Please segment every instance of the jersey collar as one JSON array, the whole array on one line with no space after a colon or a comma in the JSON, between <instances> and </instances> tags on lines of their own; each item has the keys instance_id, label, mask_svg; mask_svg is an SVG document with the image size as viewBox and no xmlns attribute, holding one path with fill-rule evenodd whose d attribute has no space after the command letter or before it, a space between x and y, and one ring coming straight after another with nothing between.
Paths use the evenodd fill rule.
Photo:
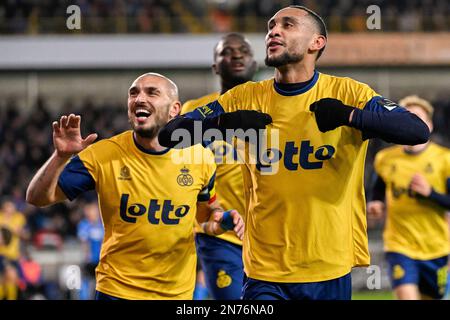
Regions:
<instances>
[{"instance_id":1,"label":"jersey collar","mask_svg":"<svg viewBox=\"0 0 450 320\"><path fill-rule=\"evenodd\" d=\"M132 132L132 136L134 144L139 150L147 154L154 155L162 155L166 153L171 149L169 148L167 148L163 150L159 151L155 151L147 149L138 144L135 138L134 132Z\"/></svg>"},{"instance_id":2,"label":"jersey collar","mask_svg":"<svg viewBox=\"0 0 450 320\"><path fill-rule=\"evenodd\" d=\"M306 92L312 88L316 83L319 77L319 72L315 71L314 69L314 74L312 78L304 83L292 84L293 89L281 88L283 85L278 83L274 81L274 87L275 91L281 95L286 96L292 96L302 94Z\"/></svg>"}]
</instances>

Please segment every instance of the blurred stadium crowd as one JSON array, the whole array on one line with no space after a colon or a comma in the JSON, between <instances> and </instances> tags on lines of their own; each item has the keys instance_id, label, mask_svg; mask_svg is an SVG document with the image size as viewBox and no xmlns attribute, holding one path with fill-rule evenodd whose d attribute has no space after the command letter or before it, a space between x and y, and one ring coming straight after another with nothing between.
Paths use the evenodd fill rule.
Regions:
<instances>
[{"instance_id":1,"label":"blurred stadium crowd","mask_svg":"<svg viewBox=\"0 0 450 320\"><path fill-rule=\"evenodd\" d=\"M41 1L31 0L7 0L0 3L0 34L27 34L66 33L66 8L72 4L79 5L83 19L83 33L200 33L236 31L243 32L259 32L265 28L267 19L280 8L290 4L304 5L328 17L328 27L330 32L366 32L366 8L371 5L377 5L383 8L383 31L441 31L450 29L450 3L446 0L336 0L315 1L311 0L297 1L275 0L211 0L207 1L199 0L134 0L130 1L120 0L45 0Z\"/></svg>"}]
</instances>

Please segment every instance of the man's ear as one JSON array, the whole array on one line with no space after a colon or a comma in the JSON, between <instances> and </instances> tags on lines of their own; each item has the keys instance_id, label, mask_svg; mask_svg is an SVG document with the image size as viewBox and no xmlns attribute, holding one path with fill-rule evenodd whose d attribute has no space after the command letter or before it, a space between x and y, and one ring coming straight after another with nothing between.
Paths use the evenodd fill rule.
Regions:
<instances>
[{"instance_id":1,"label":"man's ear","mask_svg":"<svg viewBox=\"0 0 450 320\"><path fill-rule=\"evenodd\" d=\"M169 120L173 119L174 118L180 114L181 110L181 102L179 101L174 101L170 107L169 112Z\"/></svg>"},{"instance_id":2,"label":"man's ear","mask_svg":"<svg viewBox=\"0 0 450 320\"><path fill-rule=\"evenodd\" d=\"M325 36L321 35L317 35L313 40L309 48L312 51L318 51L325 47L325 46L327 43L327 39Z\"/></svg>"}]
</instances>

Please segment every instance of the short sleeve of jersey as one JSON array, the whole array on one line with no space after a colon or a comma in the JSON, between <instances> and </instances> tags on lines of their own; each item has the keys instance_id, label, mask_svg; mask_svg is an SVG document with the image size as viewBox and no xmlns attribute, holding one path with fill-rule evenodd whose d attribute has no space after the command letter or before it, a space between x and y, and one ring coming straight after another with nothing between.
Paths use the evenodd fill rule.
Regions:
<instances>
[{"instance_id":1,"label":"short sleeve of jersey","mask_svg":"<svg viewBox=\"0 0 450 320\"><path fill-rule=\"evenodd\" d=\"M73 200L82 193L95 189L97 178L97 174L96 163L92 146L90 146L71 159L66 165L59 177L58 181L58 185L70 201Z\"/></svg>"},{"instance_id":2,"label":"short sleeve of jersey","mask_svg":"<svg viewBox=\"0 0 450 320\"><path fill-rule=\"evenodd\" d=\"M375 92L372 88L365 84L360 84L360 88L358 90L358 96L356 108L357 106L359 109L363 109L367 107L368 103L374 99L381 98L381 96Z\"/></svg>"},{"instance_id":3,"label":"short sleeve of jersey","mask_svg":"<svg viewBox=\"0 0 450 320\"><path fill-rule=\"evenodd\" d=\"M353 101L350 105L367 111L378 112L406 112L405 108L375 92L373 89L366 84L353 80L346 85L349 87L349 96L352 97Z\"/></svg>"},{"instance_id":4,"label":"short sleeve of jersey","mask_svg":"<svg viewBox=\"0 0 450 320\"><path fill-rule=\"evenodd\" d=\"M339 100L343 101L343 103L360 109L364 109L369 102L375 97L381 97L374 90L365 83L359 82L350 78L339 78L342 80L342 84L338 87L339 89L337 93Z\"/></svg>"},{"instance_id":5,"label":"short sleeve of jersey","mask_svg":"<svg viewBox=\"0 0 450 320\"><path fill-rule=\"evenodd\" d=\"M216 196L215 191L215 173L211 176L208 183L200 192L197 198L198 203L199 202L204 202L206 201L213 202Z\"/></svg>"},{"instance_id":6,"label":"short sleeve of jersey","mask_svg":"<svg viewBox=\"0 0 450 320\"><path fill-rule=\"evenodd\" d=\"M197 99L190 100L184 103L182 107L181 114L185 114L186 113L191 112L197 108L210 103L214 101L218 98L220 94L217 92L213 92L215 93L212 93Z\"/></svg>"},{"instance_id":7,"label":"short sleeve of jersey","mask_svg":"<svg viewBox=\"0 0 450 320\"><path fill-rule=\"evenodd\" d=\"M196 101L194 100L190 100L186 102L183 105L180 113L183 114L193 111L196 107L194 103Z\"/></svg>"},{"instance_id":8,"label":"short sleeve of jersey","mask_svg":"<svg viewBox=\"0 0 450 320\"><path fill-rule=\"evenodd\" d=\"M215 186L216 166L212 152L208 149L203 149L206 154L205 161L203 165L204 176L206 183L203 187L198 196L197 199L198 202L203 202L207 201L212 202L216 198Z\"/></svg>"}]
</instances>

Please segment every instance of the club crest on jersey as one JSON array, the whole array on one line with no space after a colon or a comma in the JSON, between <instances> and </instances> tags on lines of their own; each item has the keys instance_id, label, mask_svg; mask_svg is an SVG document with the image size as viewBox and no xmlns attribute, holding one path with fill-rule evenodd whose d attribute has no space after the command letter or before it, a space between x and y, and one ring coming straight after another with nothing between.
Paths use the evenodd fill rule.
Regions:
<instances>
[{"instance_id":1,"label":"club crest on jersey","mask_svg":"<svg viewBox=\"0 0 450 320\"><path fill-rule=\"evenodd\" d=\"M429 174L433 173L433 168L431 164L432 163L428 163L425 168L425 173Z\"/></svg>"},{"instance_id":2,"label":"club crest on jersey","mask_svg":"<svg viewBox=\"0 0 450 320\"><path fill-rule=\"evenodd\" d=\"M447 283L448 266L446 265L438 269L437 274L437 282L439 289L440 294L444 295Z\"/></svg>"},{"instance_id":3,"label":"club crest on jersey","mask_svg":"<svg viewBox=\"0 0 450 320\"><path fill-rule=\"evenodd\" d=\"M220 270L218 273L217 277L216 284L218 288L224 288L230 286L232 282L232 278L223 270Z\"/></svg>"},{"instance_id":4,"label":"club crest on jersey","mask_svg":"<svg viewBox=\"0 0 450 320\"><path fill-rule=\"evenodd\" d=\"M193 183L193 178L189 173L189 169L185 167L184 167L180 170L181 174L177 176L177 183L181 186L191 186Z\"/></svg>"},{"instance_id":5,"label":"club crest on jersey","mask_svg":"<svg viewBox=\"0 0 450 320\"><path fill-rule=\"evenodd\" d=\"M393 277L394 280L398 280L404 277L405 273L405 270L398 264L394 266L392 271Z\"/></svg>"},{"instance_id":6,"label":"club crest on jersey","mask_svg":"<svg viewBox=\"0 0 450 320\"><path fill-rule=\"evenodd\" d=\"M391 111L397 107L398 105L394 102L390 100L385 98L382 98L378 100L377 103L388 110Z\"/></svg>"},{"instance_id":7,"label":"club crest on jersey","mask_svg":"<svg viewBox=\"0 0 450 320\"><path fill-rule=\"evenodd\" d=\"M125 164L120 170L120 174L118 179L121 180L131 180L131 177L130 170Z\"/></svg>"}]
</instances>

